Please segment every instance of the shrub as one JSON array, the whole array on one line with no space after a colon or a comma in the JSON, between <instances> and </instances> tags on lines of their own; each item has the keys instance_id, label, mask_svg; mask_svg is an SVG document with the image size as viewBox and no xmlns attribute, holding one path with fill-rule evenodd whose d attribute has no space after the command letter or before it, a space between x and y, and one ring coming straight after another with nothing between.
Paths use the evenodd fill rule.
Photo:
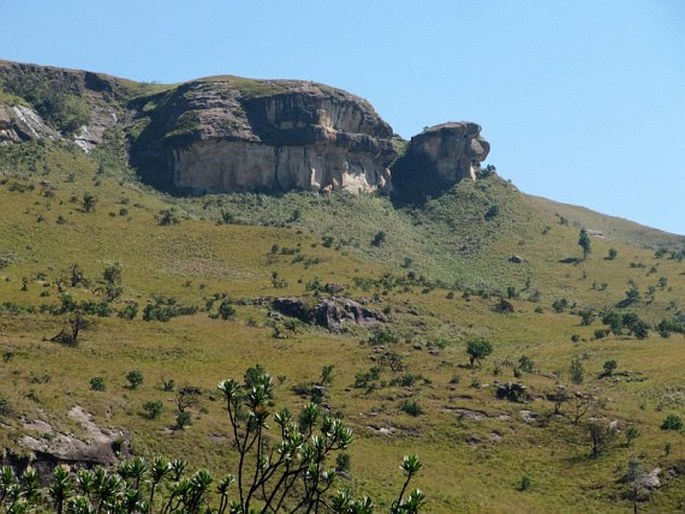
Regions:
<instances>
[{"instance_id":1,"label":"shrub","mask_svg":"<svg viewBox=\"0 0 685 514\"><path fill-rule=\"evenodd\" d=\"M8 398L2 393L0 393L0 416L5 416L9 414L10 412L10 406Z\"/></svg>"},{"instance_id":2,"label":"shrub","mask_svg":"<svg viewBox=\"0 0 685 514\"><path fill-rule=\"evenodd\" d=\"M660 428L663 430L673 430L677 431L683 429L683 422L680 416L673 414L669 414L664 420Z\"/></svg>"},{"instance_id":3,"label":"shrub","mask_svg":"<svg viewBox=\"0 0 685 514\"><path fill-rule=\"evenodd\" d=\"M124 319L129 320L133 320L137 316L138 310L138 302L128 302L118 313L118 317Z\"/></svg>"},{"instance_id":4,"label":"shrub","mask_svg":"<svg viewBox=\"0 0 685 514\"><path fill-rule=\"evenodd\" d=\"M616 249L612 248L610 248L608 252L607 260L614 260L616 257L618 253Z\"/></svg>"},{"instance_id":5,"label":"shrub","mask_svg":"<svg viewBox=\"0 0 685 514\"><path fill-rule=\"evenodd\" d=\"M184 315L191 315L197 313L197 307L193 306L186 306L180 303L175 297L153 296L154 303L147 304L143 312L143 319L146 321L168 321L174 317Z\"/></svg>"},{"instance_id":6,"label":"shrub","mask_svg":"<svg viewBox=\"0 0 685 514\"><path fill-rule=\"evenodd\" d=\"M525 475L522 475L517 484L517 490L520 491L526 491L530 489L532 484L531 480L529 476L524 474Z\"/></svg>"},{"instance_id":7,"label":"shrub","mask_svg":"<svg viewBox=\"0 0 685 514\"><path fill-rule=\"evenodd\" d=\"M375 234L371 242L371 245L375 247L379 247L384 243L386 239L386 235L384 231L381 230Z\"/></svg>"},{"instance_id":8,"label":"shrub","mask_svg":"<svg viewBox=\"0 0 685 514\"><path fill-rule=\"evenodd\" d=\"M630 446L633 440L637 438L640 434L639 430L634 426L630 425L625 428L624 434L626 439L626 446Z\"/></svg>"},{"instance_id":9,"label":"shrub","mask_svg":"<svg viewBox=\"0 0 685 514\"><path fill-rule=\"evenodd\" d=\"M153 401L149 401L143 404L143 409L145 412L145 416L149 419L156 419L161 414L163 407L162 402L158 400Z\"/></svg>"},{"instance_id":10,"label":"shrub","mask_svg":"<svg viewBox=\"0 0 685 514\"><path fill-rule=\"evenodd\" d=\"M577 357L572 360L569 370L570 371L571 381L575 384L582 384L584 377L584 368L580 359Z\"/></svg>"},{"instance_id":11,"label":"shrub","mask_svg":"<svg viewBox=\"0 0 685 514\"><path fill-rule=\"evenodd\" d=\"M526 355L522 355L518 360L520 369L525 372L532 373L534 369L534 364L532 360L527 356Z\"/></svg>"},{"instance_id":12,"label":"shrub","mask_svg":"<svg viewBox=\"0 0 685 514\"><path fill-rule=\"evenodd\" d=\"M176 429L183 429L187 426L191 424L192 418L191 414L187 411L177 413L179 414L176 417Z\"/></svg>"},{"instance_id":13,"label":"shrub","mask_svg":"<svg viewBox=\"0 0 685 514\"><path fill-rule=\"evenodd\" d=\"M564 311L569 305L569 301L565 298L560 298L562 299L558 299L553 302L552 306L555 311L555 312L560 313Z\"/></svg>"},{"instance_id":14,"label":"shrub","mask_svg":"<svg viewBox=\"0 0 685 514\"><path fill-rule=\"evenodd\" d=\"M401 404L400 409L401 411L414 417L417 417L424 414L423 409L413 400L406 400Z\"/></svg>"},{"instance_id":15,"label":"shrub","mask_svg":"<svg viewBox=\"0 0 685 514\"><path fill-rule=\"evenodd\" d=\"M226 320L234 318L236 311L234 307L230 303L229 299L223 299L220 304L218 308L218 315L222 320Z\"/></svg>"},{"instance_id":16,"label":"shrub","mask_svg":"<svg viewBox=\"0 0 685 514\"><path fill-rule=\"evenodd\" d=\"M175 209L169 208L160 211L156 216L157 223L161 226L169 226L178 224L180 221L176 213Z\"/></svg>"},{"instance_id":17,"label":"shrub","mask_svg":"<svg viewBox=\"0 0 685 514\"><path fill-rule=\"evenodd\" d=\"M586 309L579 311L579 313L578 313L581 318L581 325L586 326L587 326L591 325L594 320L595 316L594 310L590 309Z\"/></svg>"},{"instance_id":18,"label":"shrub","mask_svg":"<svg viewBox=\"0 0 685 514\"><path fill-rule=\"evenodd\" d=\"M144 376L142 372L138 370L131 370L126 374L126 378L129 383L130 389L135 389L144 381Z\"/></svg>"},{"instance_id":19,"label":"shrub","mask_svg":"<svg viewBox=\"0 0 685 514\"><path fill-rule=\"evenodd\" d=\"M606 376L612 376L614 372L617 368L617 364L616 360L611 359L613 360L608 360L604 362L603 367L604 373L602 373Z\"/></svg>"},{"instance_id":20,"label":"shrub","mask_svg":"<svg viewBox=\"0 0 685 514\"><path fill-rule=\"evenodd\" d=\"M106 388L106 386L104 378L100 376L95 376L90 379L89 383L90 385L90 389L96 391L104 391Z\"/></svg>"}]
</instances>

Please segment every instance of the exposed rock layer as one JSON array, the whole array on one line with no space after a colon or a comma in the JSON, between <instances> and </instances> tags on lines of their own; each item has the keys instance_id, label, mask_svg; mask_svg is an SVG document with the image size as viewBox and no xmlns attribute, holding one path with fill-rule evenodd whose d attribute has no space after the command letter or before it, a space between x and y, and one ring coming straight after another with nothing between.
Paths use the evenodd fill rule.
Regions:
<instances>
[{"instance_id":1,"label":"exposed rock layer","mask_svg":"<svg viewBox=\"0 0 685 514\"><path fill-rule=\"evenodd\" d=\"M148 123L132 146L132 159L151 182L164 189L184 193L267 191L280 192L295 189L302 190L329 191L343 189L354 192L384 189L389 186L389 164L397 156L392 144L393 131L373 110L367 102L346 92L314 83L293 81L249 81L228 77L191 82L153 100L160 104L142 123Z\"/></svg>"},{"instance_id":2,"label":"exposed rock layer","mask_svg":"<svg viewBox=\"0 0 685 514\"><path fill-rule=\"evenodd\" d=\"M436 196L446 189L465 178L475 179L475 172L480 162L485 160L490 150L490 145L480 134L481 128L478 124L470 122L451 122L427 128L421 133L411 139L406 153L393 169L393 186L396 191L396 198L402 202L419 202L430 196Z\"/></svg>"},{"instance_id":3,"label":"exposed rock layer","mask_svg":"<svg viewBox=\"0 0 685 514\"><path fill-rule=\"evenodd\" d=\"M397 148L402 142L366 101L347 92L312 82L279 80L255 80L229 76L207 78L172 86L136 83L98 73L0 61L0 89L23 98L13 104L0 104L0 143L18 143L37 138L70 138L87 152L103 142L109 129L122 129L128 138L130 160L145 181L158 188L177 194L193 194L235 192L279 192L302 190L325 192L344 190L352 192L391 191L398 202L416 202L439 194L463 178L473 177L475 168L489 153L489 144L480 135L480 126L471 122L448 123L429 128L413 138L401 159ZM31 100L37 90L71 101L77 107L89 109L81 126L72 124L66 129L54 120L54 111L44 120L39 115L45 104Z\"/></svg>"}]
</instances>

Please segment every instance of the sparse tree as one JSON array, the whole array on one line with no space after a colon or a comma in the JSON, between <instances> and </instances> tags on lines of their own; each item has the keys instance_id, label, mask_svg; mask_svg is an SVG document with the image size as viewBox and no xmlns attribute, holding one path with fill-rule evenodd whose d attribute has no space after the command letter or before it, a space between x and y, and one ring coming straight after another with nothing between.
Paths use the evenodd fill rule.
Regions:
<instances>
[{"instance_id":1,"label":"sparse tree","mask_svg":"<svg viewBox=\"0 0 685 514\"><path fill-rule=\"evenodd\" d=\"M481 361L491 354L493 350L492 344L488 341L482 338L477 338L468 342L466 351L469 356L470 365L473 366L476 362L480 367Z\"/></svg>"},{"instance_id":2,"label":"sparse tree","mask_svg":"<svg viewBox=\"0 0 685 514\"><path fill-rule=\"evenodd\" d=\"M625 428L624 434L626 439L626 446L630 446L633 440L640 436L640 432L634 425L630 425Z\"/></svg>"},{"instance_id":3,"label":"sparse tree","mask_svg":"<svg viewBox=\"0 0 685 514\"><path fill-rule=\"evenodd\" d=\"M82 199L82 207L84 212L89 213L95 211L95 206L97 202L97 198L92 194L88 192L84 192Z\"/></svg>"},{"instance_id":4,"label":"sparse tree","mask_svg":"<svg viewBox=\"0 0 685 514\"><path fill-rule=\"evenodd\" d=\"M582 248L583 252L583 259L584 261L591 252L591 243L589 235L585 228L580 229L578 244Z\"/></svg>"}]
</instances>

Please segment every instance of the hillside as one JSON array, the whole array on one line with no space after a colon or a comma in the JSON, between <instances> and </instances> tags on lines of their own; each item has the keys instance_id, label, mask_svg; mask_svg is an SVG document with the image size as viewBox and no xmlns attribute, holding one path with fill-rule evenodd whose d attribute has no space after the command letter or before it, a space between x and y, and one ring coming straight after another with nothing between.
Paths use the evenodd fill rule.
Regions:
<instances>
[{"instance_id":1,"label":"hillside","mask_svg":"<svg viewBox=\"0 0 685 514\"><path fill-rule=\"evenodd\" d=\"M5 463L45 466L78 460L61 445L65 435L88 442L93 435L81 412L114 438L123 455L180 457L219 476L235 470L237 457L217 382L227 378L241 379L246 369L261 363L276 380L275 404L296 410L313 399L353 429L348 485L375 498L384 512L403 481L396 467L404 454L417 453L425 466L411 484L427 494L425 512L624 512L631 507L630 486L622 480L632 456L649 472L658 468L659 487L640 486L640 509L646 512L675 512L684 507L685 432L660 428L668 415L683 417L685 238L579 208L524 194L491 168L477 168L477 180L460 180L415 204L375 192L245 192L172 197L146 185L128 158L138 136L135 106L178 93L177 86L145 85L100 76L100 93L85 93L88 73L39 68L57 81L91 112L116 112L116 122L102 129L85 153L79 128L41 117L44 132L0 144L0 352L0 417ZM298 298L310 306L332 296L356 301L379 316L376 324L343 323L340 332L279 313L273 298ZM492 343L493 354L470 366L466 343L482 338ZM188 426L178 428L179 391L195 390ZM21 105L40 111L33 102L6 90L0 91L0 107ZM524 393L497 398L500 384L524 384ZM585 259L578 243L581 227L589 232L591 251ZM56 336L70 333L75 319L85 322L76 340ZM134 389L125 375L140 370L143 382ZM112 450L82 460L113 462ZM160 401L160 412L152 418L146 405ZM332 380L321 377L326 366L332 366ZM591 433L602 435L593 453Z\"/></svg>"}]
</instances>

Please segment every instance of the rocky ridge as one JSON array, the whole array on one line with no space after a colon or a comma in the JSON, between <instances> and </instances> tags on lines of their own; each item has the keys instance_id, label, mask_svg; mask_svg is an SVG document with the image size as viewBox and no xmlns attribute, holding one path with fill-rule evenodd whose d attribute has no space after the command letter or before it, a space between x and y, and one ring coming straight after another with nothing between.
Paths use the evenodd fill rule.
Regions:
<instances>
[{"instance_id":1,"label":"rocky ridge","mask_svg":"<svg viewBox=\"0 0 685 514\"><path fill-rule=\"evenodd\" d=\"M34 139L71 139L87 153L102 142L108 130L120 127L127 136L129 160L145 182L175 195L195 195L209 193L252 192L280 193L292 190L327 192L342 190L354 193L377 191L391 193L400 200L417 201L440 193L460 180L474 177L474 171L487 156L490 146L480 134L481 126L470 122L452 122L429 128L413 138L403 153L404 143L366 100L339 89L312 82L288 80L256 80L230 76L212 77L169 86L136 83L97 73L0 61L0 144L15 144ZM53 117L50 108L61 110Z\"/></svg>"}]
</instances>

